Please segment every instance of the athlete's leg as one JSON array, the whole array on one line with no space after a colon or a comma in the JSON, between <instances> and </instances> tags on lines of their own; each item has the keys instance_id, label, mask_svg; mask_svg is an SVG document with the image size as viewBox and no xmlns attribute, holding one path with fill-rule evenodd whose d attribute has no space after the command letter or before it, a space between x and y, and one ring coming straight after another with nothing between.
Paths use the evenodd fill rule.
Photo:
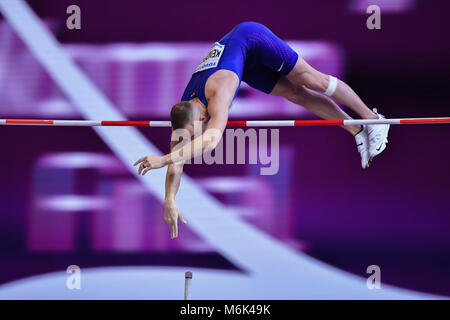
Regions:
<instances>
[{"instance_id":1,"label":"athlete's leg","mask_svg":"<svg viewBox=\"0 0 450 320\"><path fill-rule=\"evenodd\" d=\"M252 49L255 57L260 57L256 66L261 65L265 68L258 67L250 71L245 71L242 80L246 82L253 87L264 92L282 95L278 90L284 84L283 79L275 89L280 79L284 76L293 84L294 92L284 93L285 97L308 108L313 112L324 118L345 119L350 117L328 98L310 90L306 90L304 86L310 89L323 92L351 108L363 118L379 118L361 100L349 86L333 77L322 74L310 66L288 45L267 28L259 24L252 24L254 30L247 30L246 37L248 41L253 43ZM367 137L367 130L361 130L355 135L362 160L362 166L366 168L368 164ZM354 134L358 129L354 127L345 127L345 129Z\"/></svg>"},{"instance_id":2,"label":"athlete's leg","mask_svg":"<svg viewBox=\"0 0 450 320\"><path fill-rule=\"evenodd\" d=\"M302 58L285 42L278 37L269 29L263 25L253 22L242 24L241 28L246 37L249 42L253 43L252 49L255 57L260 57L260 63L268 68L285 76L294 84L298 86L303 85L310 89L326 93L340 103L344 104L350 108L363 118L379 118L376 114L370 110L350 87L342 81L322 73L313 68ZM332 83L332 90L327 90Z\"/></svg>"},{"instance_id":3,"label":"athlete's leg","mask_svg":"<svg viewBox=\"0 0 450 320\"><path fill-rule=\"evenodd\" d=\"M299 85L303 85L310 89L325 93L329 86L330 76L322 73L312 67L303 59L299 55L299 57L295 66L287 76L287 77L291 82ZM338 102L344 104L350 108L363 118L368 119L376 119L379 117L368 108L356 93L344 82L335 78L337 81L337 85L334 91L329 95Z\"/></svg>"},{"instance_id":4,"label":"athlete's leg","mask_svg":"<svg viewBox=\"0 0 450 320\"><path fill-rule=\"evenodd\" d=\"M352 119L349 115L342 110L335 102L326 96L309 89L304 86L295 85L285 77L281 77L270 94L277 96L281 96L294 103L304 107L316 115L323 119ZM341 126L353 135L357 133L361 130L361 126Z\"/></svg>"},{"instance_id":5,"label":"athlete's leg","mask_svg":"<svg viewBox=\"0 0 450 320\"><path fill-rule=\"evenodd\" d=\"M347 114L332 100L324 95L323 95L305 87L292 84L286 77L281 77L276 84L270 94L283 97L294 103L303 106L316 115L324 119L351 119L351 117ZM342 126L354 136L356 141L358 151L361 157L361 164L363 168L367 168L369 166L371 158L368 148L369 148L366 130L362 130L361 126Z\"/></svg>"}]
</instances>

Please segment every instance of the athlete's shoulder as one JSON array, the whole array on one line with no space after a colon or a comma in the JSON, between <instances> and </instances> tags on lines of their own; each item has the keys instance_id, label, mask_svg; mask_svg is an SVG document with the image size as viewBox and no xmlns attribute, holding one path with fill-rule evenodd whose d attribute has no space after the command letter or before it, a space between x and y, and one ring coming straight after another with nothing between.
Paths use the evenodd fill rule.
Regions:
<instances>
[{"instance_id":1,"label":"athlete's shoulder","mask_svg":"<svg viewBox=\"0 0 450 320\"><path fill-rule=\"evenodd\" d=\"M216 71L208 78L205 87L206 90L219 90L232 86L238 85L239 83L239 78L237 74L233 71L225 69L220 69Z\"/></svg>"},{"instance_id":2,"label":"athlete's shoulder","mask_svg":"<svg viewBox=\"0 0 450 320\"><path fill-rule=\"evenodd\" d=\"M220 69L213 73L208 79L205 86L205 98L209 99L214 96L221 96L225 98L231 95L234 96L235 93L239 86L239 79L235 72L228 70L224 69Z\"/></svg>"}]
</instances>

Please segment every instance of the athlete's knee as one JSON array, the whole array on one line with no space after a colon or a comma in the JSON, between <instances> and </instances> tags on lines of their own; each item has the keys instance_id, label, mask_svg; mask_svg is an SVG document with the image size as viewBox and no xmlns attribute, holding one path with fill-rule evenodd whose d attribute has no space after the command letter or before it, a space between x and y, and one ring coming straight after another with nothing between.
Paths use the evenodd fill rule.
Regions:
<instances>
[{"instance_id":1,"label":"athlete's knee","mask_svg":"<svg viewBox=\"0 0 450 320\"><path fill-rule=\"evenodd\" d=\"M304 105L306 103L309 96L308 94L309 92L303 85L296 83L290 81L285 78L281 78L271 93L271 95L280 96L292 102L300 105Z\"/></svg>"},{"instance_id":2,"label":"athlete's knee","mask_svg":"<svg viewBox=\"0 0 450 320\"><path fill-rule=\"evenodd\" d=\"M322 92L326 92L328 84L328 80L326 77L314 75L310 73L306 72L299 76L299 80L300 84L305 86L310 89Z\"/></svg>"},{"instance_id":3,"label":"athlete's knee","mask_svg":"<svg viewBox=\"0 0 450 320\"><path fill-rule=\"evenodd\" d=\"M287 97L290 101L303 106L307 103L309 97L309 93L305 88L303 85L291 85L290 89L288 93L288 97Z\"/></svg>"},{"instance_id":4,"label":"athlete's knee","mask_svg":"<svg viewBox=\"0 0 450 320\"><path fill-rule=\"evenodd\" d=\"M311 90L305 86L300 86L297 90L297 103L308 109L310 105L317 101L317 97L321 95L315 91Z\"/></svg>"}]
</instances>

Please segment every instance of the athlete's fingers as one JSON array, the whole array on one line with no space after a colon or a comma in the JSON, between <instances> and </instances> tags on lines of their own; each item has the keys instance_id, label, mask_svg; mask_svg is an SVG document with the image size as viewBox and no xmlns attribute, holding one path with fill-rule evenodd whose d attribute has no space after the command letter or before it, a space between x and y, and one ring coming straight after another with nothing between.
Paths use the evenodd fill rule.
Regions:
<instances>
[{"instance_id":1,"label":"athlete's fingers","mask_svg":"<svg viewBox=\"0 0 450 320\"><path fill-rule=\"evenodd\" d=\"M173 239L174 229L173 224L169 224L170 229L170 233L171 235L170 234L171 239Z\"/></svg>"},{"instance_id":2,"label":"athlete's fingers","mask_svg":"<svg viewBox=\"0 0 450 320\"><path fill-rule=\"evenodd\" d=\"M143 157L139 159L134 163L134 167L135 166L141 162L145 160L146 157Z\"/></svg>"},{"instance_id":3,"label":"athlete's fingers","mask_svg":"<svg viewBox=\"0 0 450 320\"><path fill-rule=\"evenodd\" d=\"M183 224L187 224L187 222L184 218L180 212L179 215L180 220Z\"/></svg>"},{"instance_id":4,"label":"athlete's fingers","mask_svg":"<svg viewBox=\"0 0 450 320\"><path fill-rule=\"evenodd\" d=\"M138 169L139 176L144 168L144 163L143 161L139 167L139 171Z\"/></svg>"},{"instance_id":5,"label":"athlete's fingers","mask_svg":"<svg viewBox=\"0 0 450 320\"><path fill-rule=\"evenodd\" d=\"M170 235L171 239L173 239L174 231L174 222L172 218L168 218L167 221L168 224L170 229Z\"/></svg>"},{"instance_id":6,"label":"athlete's fingers","mask_svg":"<svg viewBox=\"0 0 450 320\"><path fill-rule=\"evenodd\" d=\"M153 168L149 167L151 166L147 167L146 168L142 173L143 176L149 171Z\"/></svg>"},{"instance_id":7,"label":"athlete's fingers","mask_svg":"<svg viewBox=\"0 0 450 320\"><path fill-rule=\"evenodd\" d=\"M177 238L178 236L178 223L177 219L175 219L174 224L174 237L172 238Z\"/></svg>"},{"instance_id":8,"label":"athlete's fingers","mask_svg":"<svg viewBox=\"0 0 450 320\"><path fill-rule=\"evenodd\" d=\"M165 219L169 227L170 231L170 236L172 239L173 229L173 224L171 219L170 218L166 218L168 219Z\"/></svg>"}]
</instances>

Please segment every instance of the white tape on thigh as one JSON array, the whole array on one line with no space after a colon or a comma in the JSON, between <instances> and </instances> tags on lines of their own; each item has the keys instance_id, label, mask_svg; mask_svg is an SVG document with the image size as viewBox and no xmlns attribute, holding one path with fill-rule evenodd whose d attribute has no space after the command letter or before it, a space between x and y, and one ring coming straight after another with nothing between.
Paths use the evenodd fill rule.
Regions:
<instances>
[{"instance_id":1,"label":"white tape on thigh","mask_svg":"<svg viewBox=\"0 0 450 320\"><path fill-rule=\"evenodd\" d=\"M325 92L326 95L331 96L333 95L337 87L338 83L338 82L337 78L330 75L329 77L329 81L327 89Z\"/></svg>"}]
</instances>

